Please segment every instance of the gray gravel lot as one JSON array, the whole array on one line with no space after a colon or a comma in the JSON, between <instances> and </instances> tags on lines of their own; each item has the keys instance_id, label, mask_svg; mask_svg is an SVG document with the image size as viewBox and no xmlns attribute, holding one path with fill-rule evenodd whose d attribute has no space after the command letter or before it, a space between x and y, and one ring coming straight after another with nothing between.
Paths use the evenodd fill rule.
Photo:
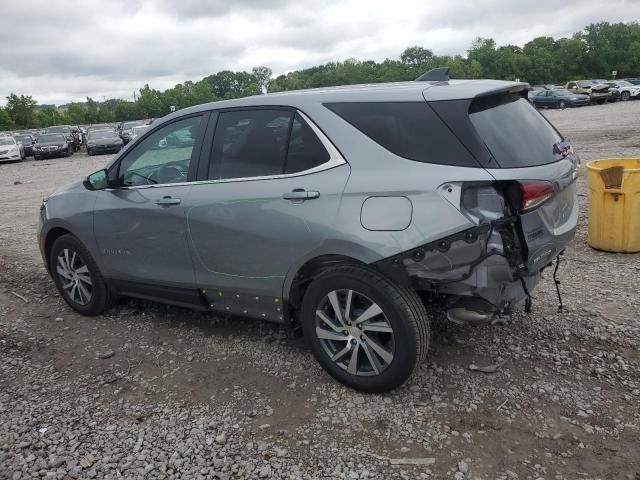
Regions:
<instances>
[{"instance_id":1,"label":"gray gravel lot","mask_svg":"<svg viewBox=\"0 0 640 480\"><path fill-rule=\"evenodd\" d=\"M43 195L102 166L109 158L76 154L71 158L0 165L0 392L0 478L183 478L187 479L296 478L609 479L640 480L640 255L617 255L593 251L586 244L586 181L580 177L581 212L580 227L560 271L566 310L559 314L551 274L535 292L532 314L518 313L507 325L476 328L441 327L435 332L428 360L409 384L387 395L362 395L333 382L318 366L300 338L287 340L282 328L256 321L210 316L155 304L125 300L106 315L91 319L76 315L61 301L40 260L35 238L38 208ZM584 160L617 156L640 156L640 101L544 113L574 144ZM493 375L470 370L468 365L489 365L503 362L502 368Z\"/></svg>"}]
</instances>

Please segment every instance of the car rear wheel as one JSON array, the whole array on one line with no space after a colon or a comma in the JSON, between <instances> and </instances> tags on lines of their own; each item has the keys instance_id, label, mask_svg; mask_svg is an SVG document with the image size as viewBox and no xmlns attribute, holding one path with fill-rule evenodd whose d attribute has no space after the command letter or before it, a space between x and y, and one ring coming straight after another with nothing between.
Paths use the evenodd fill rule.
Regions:
<instances>
[{"instance_id":1,"label":"car rear wheel","mask_svg":"<svg viewBox=\"0 0 640 480\"><path fill-rule=\"evenodd\" d=\"M621 100L624 101L628 101L630 98L630 92L626 91L625 91L621 93Z\"/></svg>"},{"instance_id":2,"label":"car rear wheel","mask_svg":"<svg viewBox=\"0 0 640 480\"><path fill-rule=\"evenodd\" d=\"M111 306L115 300L115 296L109 288L90 253L78 239L69 233L56 239L49 254L49 268L57 288L63 298L70 307L79 313L90 316L98 315Z\"/></svg>"},{"instance_id":3,"label":"car rear wheel","mask_svg":"<svg viewBox=\"0 0 640 480\"><path fill-rule=\"evenodd\" d=\"M429 320L424 306L415 291L398 286L376 271L360 265L343 265L326 270L311 283L304 296L301 314L301 320L305 336L312 351L323 368L337 380L357 390L372 393L389 391L405 382L424 359L429 345Z\"/></svg>"},{"instance_id":4,"label":"car rear wheel","mask_svg":"<svg viewBox=\"0 0 640 480\"><path fill-rule=\"evenodd\" d=\"M564 109L566 108L566 104L564 100L561 100L558 105L560 109Z\"/></svg>"}]
</instances>

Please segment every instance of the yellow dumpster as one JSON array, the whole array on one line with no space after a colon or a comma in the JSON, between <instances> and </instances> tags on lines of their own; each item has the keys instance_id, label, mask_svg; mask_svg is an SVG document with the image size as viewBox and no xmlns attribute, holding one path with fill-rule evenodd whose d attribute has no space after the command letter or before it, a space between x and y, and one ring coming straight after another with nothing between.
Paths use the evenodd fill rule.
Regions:
<instances>
[{"instance_id":1,"label":"yellow dumpster","mask_svg":"<svg viewBox=\"0 0 640 480\"><path fill-rule=\"evenodd\" d=\"M588 231L588 242L591 247L604 251L629 253L640 252L640 158L615 158L591 161L587 164L589 196Z\"/></svg>"}]
</instances>

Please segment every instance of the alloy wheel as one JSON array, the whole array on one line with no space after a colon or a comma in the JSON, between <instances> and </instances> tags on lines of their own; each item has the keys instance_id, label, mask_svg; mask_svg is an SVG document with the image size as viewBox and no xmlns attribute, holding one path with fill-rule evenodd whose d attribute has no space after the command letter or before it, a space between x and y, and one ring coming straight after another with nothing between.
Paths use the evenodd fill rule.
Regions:
<instances>
[{"instance_id":1,"label":"alloy wheel","mask_svg":"<svg viewBox=\"0 0 640 480\"><path fill-rule=\"evenodd\" d=\"M321 301L315 313L315 332L325 353L338 366L354 376L375 376L383 372L393 361L395 349L394 333L390 323L379 305L363 294L353 290L335 290L328 293Z\"/></svg>"},{"instance_id":2,"label":"alloy wheel","mask_svg":"<svg viewBox=\"0 0 640 480\"><path fill-rule=\"evenodd\" d=\"M91 301L92 295L92 280L87 265L83 262L78 253L71 249L65 248L58 254L56 269L61 281L62 288L67 294L72 301L80 305L87 305Z\"/></svg>"}]
</instances>

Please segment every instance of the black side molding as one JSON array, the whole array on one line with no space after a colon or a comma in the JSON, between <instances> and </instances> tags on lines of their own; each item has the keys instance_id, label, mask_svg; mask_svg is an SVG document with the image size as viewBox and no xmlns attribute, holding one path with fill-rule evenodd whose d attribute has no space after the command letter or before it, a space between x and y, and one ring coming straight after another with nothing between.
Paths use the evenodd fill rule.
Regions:
<instances>
[{"instance_id":1,"label":"black side molding","mask_svg":"<svg viewBox=\"0 0 640 480\"><path fill-rule=\"evenodd\" d=\"M433 81L442 82L449 81L449 67L441 67L432 69L418 77L415 81Z\"/></svg>"}]
</instances>

